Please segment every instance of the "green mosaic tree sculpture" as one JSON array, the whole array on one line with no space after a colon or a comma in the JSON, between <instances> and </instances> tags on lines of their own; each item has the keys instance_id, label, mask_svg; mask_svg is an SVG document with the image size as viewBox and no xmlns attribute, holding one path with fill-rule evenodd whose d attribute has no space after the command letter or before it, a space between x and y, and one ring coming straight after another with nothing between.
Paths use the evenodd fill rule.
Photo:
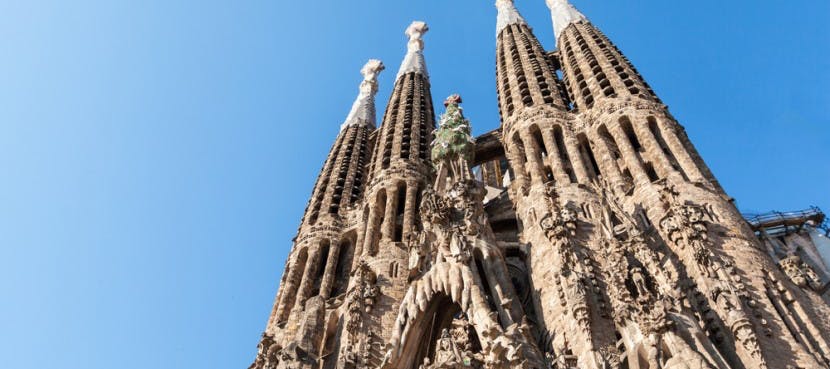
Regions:
<instances>
[{"instance_id":1,"label":"green mosaic tree sculpture","mask_svg":"<svg viewBox=\"0 0 830 369\"><path fill-rule=\"evenodd\" d=\"M441 163L448 161L454 161L461 159L467 162L472 161L474 152L474 140L471 133L471 127L469 121L463 117L462 109L459 105L462 101L461 97L457 94L449 97L445 100L446 113L440 118L440 126L435 132L435 138L432 144L432 161L437 168Z\"/></svg>"},{"instance_id":2,"label":"green mosaic tree sculpture","mask_svg":"<svg viewBox=\"0 0 830 369\"><path fill-rule=\"evenodd\" d=\"M471 134L470 122L463 117L462 109L459 105L462 101L458 94L448 97L445 101L446 112L441 116L439 128L434 132L435 138L432 143L432 162L437 171L436 190L456 183L473 179L470 165L474 155L474 140Z\"/></svg>"}]
</instances>

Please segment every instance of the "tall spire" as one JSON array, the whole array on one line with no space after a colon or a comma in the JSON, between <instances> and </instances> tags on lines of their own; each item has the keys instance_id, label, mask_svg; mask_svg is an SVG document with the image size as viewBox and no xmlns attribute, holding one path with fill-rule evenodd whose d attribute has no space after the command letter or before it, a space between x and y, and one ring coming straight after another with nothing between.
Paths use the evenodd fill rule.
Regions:
<instances>
[{"instance_id":1,"label":"tall spire","mask_svg":"<svg viewBox=\"0 0 830 369\"><path fill-rule=\"evenodd\" d=\"M552 16L555 35L556 40L558 40L561 34L570 24L582 21L587 21L587 18L566 0L545 0L550 9Z\"/></svg>"},{"instance_id":2,"label":"tall spire","mask_svg":"<svg viewBox=\"0 0 830 369\"><path fill-rule=\"evenodd\" d=\"M354 103L350 112L345 121L341 126L341 131L350 126L355 125L364 125L371 128L375 128L376 117L375 102L374 98L378 90L377 75L386 68L380 60L370 59L361 70L364 79L361 83L359 89L359 94Z\"/></svg>"},{"instance_id":3,"label":"tall spire","mask_svg":"<svg viewBox=\"0 0 830 369\"><path fill-rule=\"evenodd\" d=\"M403 61L397 76L398 79L404 74L412 72L422 74L426 79L429 79L423 54L424 44L422 37L429 29L426 23L421 21L415 21L406 29L405 33L409 38L407 53Z\"/></svg>"},{"instance_id":4,"label":"tall spire","mask_svg":"<svg viewBox=\"0 0 830 369\"><path fill-rule=\"evenodd\" d=\"M512 24L526 24L525 20L519 13L514 5L513 0L496 0L495 6L496 5L498 12L496 34L497 36L503 29Z\"/></svg>"}]
</instances>

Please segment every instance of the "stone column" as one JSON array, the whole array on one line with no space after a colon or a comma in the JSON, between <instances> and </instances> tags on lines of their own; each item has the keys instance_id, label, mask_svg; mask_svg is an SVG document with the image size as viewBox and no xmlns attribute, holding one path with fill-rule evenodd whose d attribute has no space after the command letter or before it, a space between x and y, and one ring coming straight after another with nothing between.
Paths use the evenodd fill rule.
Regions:
<instances>
[{"instance_id":1,"label":"stone column","mask_svg":"<svg viewBox=\"0 0 830 369\"><path fill-rule=\"evenodd\" d=\"M391 186L386 189L387 194L384 221L382 225L382 239L385 241L390 241L394 238L396 222L398 190L397 186Z\"/></svg>"},{"instance_id":2,"label":"stone column","mask_svg":"<svg viewBox=\"0 0 830 369\"><path fill-rule=\"evenodd\" d=\"M541 152L535 139L526 130L522 130L520 133L521 138L524 143L527 160L530 167L531 181L535 184L541 184L547 181L545 174L544 167L541 157Z\"/></svg>"},{"instance_id":3,"label":"stone column","mask_svg":"<svg viewBox=\"0 0 830 369\"><path fill-rule=\"evenodd\" d=\"M548 149L548 160L556 182L563 184L570 183L570 178L565 170L565 164L562 160L562 153L560 153L552 130L544 130L542 133L544 143Z\"/></svg>"},{"instance_id":4,"label":"stone column","mask_svg":"<svg viewBox=\"0 0 830 369\"><path fill-rule=\"evenodd\" d=\"M334 280L337 266L341 250L341 243L338 242L330 245L330 249L327 261L326 262L326 266L320 288L320 296L325 299L329 298Z\"/></svg>"},{"instance_id":5,"label":"stone column","mask_svg":"<svg viewBox=\"0 0 830 369\"><path fill-rule=\"evenodd\" d=\"M377 233L379 226L378 212L383 210L378 208L382 206L374 201L369 207L369 211L368 222L365 229L363 240L362 254L368 256L373 256L377 250L373 250L372 245L376 237L378 237ZM374 199L376 199L375 195Z\"/></svg>"},{"instance_id":6,"label":"stone column","mask_svg":"<svg viewBox=\"0 0 830 369\"><path fill-rule=\"evenodd\" d=\"M639 156L635 151L628 138L617 123L607 125L609 132L615 140L621 152L623 158L634 179L635 184L640 185L645 184L650 182L648 175L646 174L644 166Z\"/></svg>"},{"instance_id":7,"label":"stone column","mask_svg":"<svg viewBox=\"0 0 830 369\"><path fill-rule=\"evenodd\" d=\"M297 291L297 297L293 308L303 310L305 302L310 296L311 289L312 289L315 282L315 275L320 265L320 244L323 242L321 241L316 242L313 248L311 248L310 253L302 279L298 290Z\"/></svg>"},{"instance_id":8,"label":"stone column","mask_svg":"<svg viewBox=\"0 0 830 369\"><path fill-rule=\"evenodd\" d=\"M418 183L414 181L409 181L407 185L405 209L403 221L403 232L404 236L402 240L406 241L406 235L410 234L414 231L415 215L419 210L417 202L417 198L419 187Z\"/></svg>"},{"instance_id":9,"label":"stone column","mask_svg":"<svg viewBox=\"0 0 830 369\"><path fill-rule=\"evenodd\" d=\"M677 159L680 165L690 180L697 182L704 182L705 178L682 142L678 137L676 131L676 127L670 125L664 119L658 119L658 126L667 145Z\"/></svg>"},{"instance_id":10,"label":"stone column","mask_svg":"<svg viewBox=\"0 0 830 369\"><path fill-rule=\"evenodd\" d=\"M570 158L573 169L579 183L586 184L590 182L590 179L586 170L586 167L576 139L570 135L563 132L563 136L567 152Z\"/></svg>"},{"instance_id":11,"label":"stone column","mask_svg":"<svg viewBox=\"0 0 830 369\"><path fill-rule=\"evenodd\" d=\"M506 154L509 160L515 178L510 178L515 184L520 189L525 187L528 179L527 178L524 159L519 151L518 147L514 144L506 150Z\"/></svg>"},{"instance_id":12,"label":"stone column","mask_svg":"<svg viewBox=\"0 0 830 369\"><path fill-rule=\"evenodd\" d=\"M643 122L637 122L636 124L632 124L633 128L643 144L645 150L649 155L655 165L655 169L661 174L662 178L667 178L670 176L679 176L679 173L671 166L671 162L669 158L663 150L656 138L651 131L647 124L643 124Z\"/></svg>"},{"instance_id":13,"label":"stone column","mask_svg":"<svg viewBox=\"0 0 830 369\"><path fill-rule=\"evenodd\" d=\"M289 296L294 296L298 285L298 281L300 281L305 271L300 269L297 263L297 259L296 258L291 261L291 265L287 271L289 274L287 277L284 285L280 286L280 301L279 301L276 313L276 322L282 321L290 311L293 306L288 306ZM307 266L307 259L306 264Z\"/></svg>"},{"instance_id":14,"label":"stone column","mask_svg":"<svg viewBox=\"0 0 830 369\"><path fill-rule=\"evenodd\" d=\"M499 294L499 298L510 318L510 324L515 323L520 321L522 317L522 305L517 294L506 269L506 261L500 256L493 255L490 263L490 269L493 273L488 273L488 279L492 286L497 286L496 290ZM505 303L509 301L509 306Z\"/></svg>"},{"instance_id":15,"label":"stone column","mask_svg":"<svg viewBox=\"0 0 830 369\"><path fill-rule=\"evenodd\" d=\"M362 217L358 223L356 233L356 237L355 241L353 254L355 258L359 258L363 254L366 229L366 224L368 221L368 217L365 222Z\"/></svg>"},{"instance_id":16,"label":"stone column","mask_svg":"<svg viewBox=\"0 0 830 369\"><path fill-rule=\"evenodd\" d=\"M616 160L611 152L609 145L605 138L597 134L596 130L588 130L587 133L591 142L592 140L595 144L593 148L602 172L608 182L613 185L619 184L622 180L621 172L617 165Z\"/></svg>"}]
</instances>

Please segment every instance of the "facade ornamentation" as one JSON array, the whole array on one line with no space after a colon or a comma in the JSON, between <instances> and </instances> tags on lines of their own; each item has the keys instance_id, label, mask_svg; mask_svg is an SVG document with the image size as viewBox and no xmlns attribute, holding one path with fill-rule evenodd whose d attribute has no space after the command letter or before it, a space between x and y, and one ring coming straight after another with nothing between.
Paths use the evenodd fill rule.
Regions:
<instances>
[{"instance_id":1,"label":"facade ornamentation","mask_svg":"<svg viewBox=\"0 0 830 369\"><path fill-rule=\"evenodd\" d=\"M571 270L575 267L576 260L571 243L572 238L576 236L578 221L577 217L574 211L568 208L563 208L559 206L555 187L549 182L545 188L547 207L547 212L541 219L539 223L545 234L558 252L563 263L563 269Z\"/></svg>"},{"instance_id":2,"label":"facade ornamentation","mask_svg":"<svg viewBox=\"0 0 830 369\"><path fill-rule=\"evenodd\" d=\"M781 269L790 279L796 286L803 288L809 288L818 291L822 288L821 280L811 266L804 262L799 256L794 254L783 259L778 263Z\"/></svg>"},{"instance_id":3,"label":"facade ornamentation","mask_svg":"<svg viewBox=\"0 0 830 369\"><path fill-rule=\"evenodd\" d=\"M710 250L711 246L708 237L708 228L703 207L682 202L679 197L679 193L674 187L664 186L661 193L662 199L667 207L667 214L660 222L660 226L669 237L670 241L682 249L690 250L704 284L710 285L709 298L725 323L732 333L734 338L750 356L756 360L759 368L767 368L753 324L747 310L752 309L756 304L746 292L745 287L732 264L719 258Z\"/></svg>"},{"instance_id":4,"label":"facade ornamentation","mask_svg":"<svg viewBox=\"0 0 830 369\"><path fill-rule=\"evenodd\" d=\"M444 100L445 112L436 120L424 53L427 24L414 21L406 30L406 50L380 124L376 125L375 97L383 63L371 59L361 71L359 93L322 168L296 237L274 307L250 369L669 369L797 368L830 369L830 338L827 264L818 262L809 241L823 221L823 214L809 213L810 224L746 222L724 192L679 123L620 49L567 0L549 0L558 49L546 51L511 0L496 0L496 86L501 124L499 129L474 138L457 94ZM768 233L769 227L782 227L779 234Z\"/></svg>"}]
</instances>

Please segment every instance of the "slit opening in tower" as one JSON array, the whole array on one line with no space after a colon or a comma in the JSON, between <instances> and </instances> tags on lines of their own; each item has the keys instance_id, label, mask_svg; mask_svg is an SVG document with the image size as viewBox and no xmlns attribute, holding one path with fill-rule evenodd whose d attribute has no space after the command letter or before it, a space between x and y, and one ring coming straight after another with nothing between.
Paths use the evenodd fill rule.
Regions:
<instances>
[{"instance_id":1,"label":"slit opening in tower","mask_svg":"<svg viewBox=\"0 0 830 369\"><path fill-rule=\"evenodd\" d=\"M422 198L424 189L422 184L419 184L417 189L416 192L416 198L414 206L414 209L418 209L419 211L415 211L415 213L414 220L416 225L421 223L421 212L419 209L421 209Z\"/></svg>"},{"instance_id":2,"label":"slit opening in tower","mask_svg":"<svg viewBox=\"0 0 830 369\"><path fill-rule=\"evenodd\" d=\"M540 91L542 99L544 103L550 105L554 103L554 99L551 91L551 87L548 80L549 76L545 74L545 68L550 73L549 63L541 50L541 47L532 41L534 41L527 34L531 32L526 26L521 26L523 32L519 32L528 56L536 81L538 87Z\"/></svg>"},{"instance_id":3,"label":"slit opening in tower","mask_svg":"<svg viewBox=\"0 0 830 369\"><path fill-rule=\"evenodd\" d=\"M518 242L519 225L516 219L511 217L506 218L508 219L504 219L493 221L491 221L491 228L495 236L498 241L509 242Z\"/></svg>"},{"instance_id":4,"label":"slit opening in tower","mask_svg":"<svg viewBox=\"0 0 830 369\"><path fill-rule=\"evenodd\" d=\"M324 178L316 189L316 195L313 199L312 211L309 217L309 224L313 225L317 222L324 198L328 187L329 181L329 173L323 173Z\"/></svg>"},{"instance_id":5,"label":"slit opening in tower","mask_svg":"<svg viewBox=\"0 0 830 369\"><path fill-rule=\"evenodd\" d=\"M367 236L370 241L369 255L375 255L377 254L381 237L380 230L384 223L387 203L387 198L385 189L381 189L376 196L376 200L371 212L374 213L372 228L369 231Z\"/></svg>"},{"instance_id":6,"label":"slit opening in tower","mask_svg":"<svg viewBox=\"0 0 830 369\"><path fill-rule=\"evenodd\" d=\"M647 162L644 164L646 173L649 179L649 181L654 182L658 181L660 179L655 169L653 164L651 162Z\"/></svg>"},{"instance_id":7,"label":"slit opening in tower","mask_svg":"<svg viewBox=\"0 0 830 369\"><path fill-rule=\"evenodd\" d=\"M354 230L343 237L339 245L339 255L335 269L335 271L331 296L339 296L345 293L350 279L350 273L354 258L355 244L356 236Z\"/></svg>"},{"instance_id":8,"label":"slit opening in tower","mask_svg":"<svg viewBox=\"0 0 830 369\"><path fill-rule=\"evenodd\" d=\"M550 166L549 165L545 165L544 167L545 181L550 182L550 181L554 181L554 177L553 172Z\"/></svg>"},{"instance_id":9,"label":"slit opening in tower","mask_svg":"<svg viewBox=\"0 0 830 369\"><path fill-rule=\"evenodd\" d=\"M621 172L622 180L627 184L633 183L633 179L624 162L621 161L621 155L619 147L615 139L609 132L606 125L602 123L597 130L598 137L605 145L609 152L612 160L606 164L613 166L612 170L618 170Z\"/></svg>"},{"instance_id":10,"label":"slit opening in tower","mask_svg":"<svg viewBox=\"0 0 830 369\"><path fill-rule=\"evenodd\" d=\"M565 145L564 139L564 135L562 129L559 125L555 125L553 129L554 139L560 156L560 160L562 164L563 169L568 176L571 183L576 183L577 179L575 174L572 168L571 162Z\"/></svg>"},{"instance_id":11,"label":"slit opening in tower","mask_svg":"<svg viewBox=\"0 0 830 369\"><path fill-rule=\"evenodd\" d=\"M642 150L642 146L633 128L632 124L630 119L626 116L620 118L619 122L622 130L626 136L630 144L634 150L638 152Z\"/></svg>"},{"instance_id":12,"label":"slit opening in tower","mask_svg":"<svg viewBox=\"0 0 830 369\"><path fill-rule=\"evenodd\" d=\"M304 247L299 250L294 263L290 265L286 273L289 273L290 282L298 289L305 271L308 258L308 249ZM295 304L297 295L296 291L285 291L283 295L285 300L282 303L280 307L280 313L277 319L277 323L282 323L287 320L292 309Z\"/></svg>"},{"instance_id":13,"label":"slit opening in tower","mask_svg":"<svg viewBox=\"0 0 830 369\"><path fill-rule=\"evenodd\" d=\"M381 160L381 169L386 169L390 166L393 146L393 141L395 133L395 129L398 121L398 114L400 109L401 96L403 88L403 83L399 81L396 85L391 102L387 112L387 119L384 119L382 130L383 134L382 139L378 139L378 147L382 146L383 154Z\"/></svg>"},{"instance_id":14,"label":"slit opening in tower","mask_svg":"<svg viewBox=\"0 0 830 369\"><path fill-rule=\"evenodd\" d=\"M393 242L402 242L403 238L403 226L406 209L406 199L407 187L405 183L399 183L397 190L396 213L394 221L395 221L395 228Z\"/></svg>"},{"instance_id":15,"label":"slit opening in tower","mask_svg":"<svg viewBox=\"0 0 830 369\"><path fill-rule=\"evenodd\" d=\"M368 142L368 131L365 129L361 129L358 134L359 149L356 168L354 168L354 176L349 197L349 204L352 205L356 203L361 197L363 189L363 178L365 174L365 164L367 159L368 149L367 140Z\"/></svg>"},{"instance_id":16,"label":"slit opening in tower","mask_svg":"<svg viewBox=\"0 0 830 369\"><path fill-rule=\"evenodd\" d=\"M663 136L662 132L659 127L655 118L651 116L647 118L648 124L649 129L655 138L662 151L668 159L673 169L680 173L684 180L688 181L689 177L688 176L673 153L670 149Z\"/></svg>"},{"instance_id":17,"label":"slit opening in tower","mask_svg":"<svg viewBox=\"0 0 830 369\"><path fill-rule=\"evenodd\" d=\"M577 136L580 151L583 156L583 161L585 165L591 179L595 179L601 176L601 172L590 143L585 134L582 133Z\"/></svg>"},{"instance_id":18,"label":"slit opening in tower","mask_svg":"<svg viewBox=\"0 0 830 369\"><path fill-rule=\"evenodd\" d=\"M347 134L345 145L346 146L339 151L344 151L340 159L341 163L336 179L334 192L332 196L329 211L330 214L338 214L346 182L347 177L351 168L351 164L353 157L353 150L359 135L359 129L354 128L347 131L346 136Z\"/></svg>"},{"instance_id":19,"label":"slit opening in tower","mask_svg":"<svg viewBox=\"0 0 830 369\"><path fill-rule=\"evenodd\" d=\"M548 150L545 145L541 131L537 125L533 125L530 129L531 135L538 149L542 159L546 159L548 155Z\"/></svg>"},{"instance_id":20,"label":"slit opening in tower","mask_svg":"<svg viewBox=\"0 0 830 369\"><path fill-rule=\"evenodd\" d=\"M324 278L330 250L330 241L326 239L320 242L318 256L317 268L314 274L313 287L311 292L308 296L316 296L320 294L320 289Z\"/></svg>"},{"instance_id":21,"label":"slit opening in tower","mask_svg":"<svg viewBox=\"0 0 830 369\"><path fill-rule=\"evenodd\" d=\"M511 93L508 74L506 68L507 63L504 50L504 41L500 37L497 43L497 56L498 60L497 71L497 81L501 81L501 88L497 91L502 103L503 110L502 111L503 118L509 117L512 115L514 108Z\"/></svg>"},{"instance_id":22,"label":"slit opening in tower","mask_svg":"<svg viewBox=\"0 0 830 369\"><path fill-rule=\"evenodd\" d=\"M404 115L402 123L401 140L399 157L403 159L408 159L410 154L410 145L412 129L412 126L415 121L414 101L416 90L415 73L410 73L406 75L406 81L408 88L408 92L405 98Z\"/></svg>"},{"instance_id":23,"label":"slit opening in tower","mask_svg":"<svg viewBox=\"0 0 830 369\"><path fill-rule=\"evenodd\" d=\"M393 279L396 279L398 276L399 266L398 262L394 261L389 263L388 270L388 276Z\"/></svg>"}]
</instances>

